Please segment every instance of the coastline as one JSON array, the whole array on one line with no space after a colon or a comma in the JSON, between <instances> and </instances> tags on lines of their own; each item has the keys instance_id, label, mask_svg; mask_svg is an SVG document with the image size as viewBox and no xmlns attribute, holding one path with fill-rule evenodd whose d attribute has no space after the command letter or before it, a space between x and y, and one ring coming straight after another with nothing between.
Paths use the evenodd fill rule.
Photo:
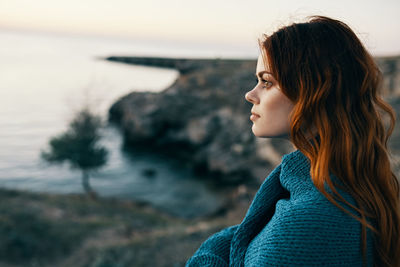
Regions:
<instances>
[{"instance_id":1,"label":"coastline","mask_svg":"<svg viewBox=\"0 0 400 267\"><path fill-rule=\"evenodd\" d=\"M117 126L121 131L126 146L136 149L145 149L160 153L164 153L169 156L181 160L183 164L187 164L197 174L207 177L218 186L236 186L242 184L257 186L280 160L282 155L291 152L293 149L288 140L281 139L277 140L258 139L252 134L249 113L251 106L244 98L245 90L254 85L254 69L257 61L248 59L184 59L137 57L109 57L108 60L129 64L175 68L180 74L175 82L160 93L134 92L122 97L112 105L109 111L109 121Z\"/></svg>"},{"instance_id":2,"label":"coastline","mask_svg":"<svg viewBox=\"0 0 400 267\"><path fill-rule=\"evenodd\" d=\"M126 145L131 148L149 150L176 158L189 165L195 172L209 177L211 181L223 186L236 186L242 184L253 186L259 185L265 176L280 160L282 156L294 150L289 141L282 139L256 138L251 131L251 123L249 119L251 104L246 102L243 95L255 85L254 71L256 64L256 59L201 59L146 57L112 57L104 58L110 61L137 65L177 69L180 74L173 84L159 93L133 92L123 96L113 104L109 110L109 121L120 129ZM388 100L400 97L400 56L375 58L383 74L383 82L382 95Z\"/></svg>"}]
</instances>

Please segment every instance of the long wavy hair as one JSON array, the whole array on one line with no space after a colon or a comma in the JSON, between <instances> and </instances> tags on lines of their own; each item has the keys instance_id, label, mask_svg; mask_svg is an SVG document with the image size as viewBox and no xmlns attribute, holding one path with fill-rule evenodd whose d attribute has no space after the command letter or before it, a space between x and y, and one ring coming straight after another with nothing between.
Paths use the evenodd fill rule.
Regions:
<instances>
[{"instance_id":1,"label":"long wavy hair","mask_svg":"<svg viewBox=\"0 0 400 267\"><path fill-rule=\"evenodd\" d=\"M391 169L387 142L394 129L396 118L393 108L380 97L382 86L382 74L373 58L349 26L340 21L323 16L309 16L308 22L292 24L281 28L270 35L265 34L259 40L260 49L265 62L278 82L283 93L295 104L290 117L290 139L294 146L309 158L311 167L310 174L317 189L326 196L328 200L362 224L361 244L364 265L367 260L366 227L372 230L375 249L374 256L374 266L400 266L400 215L399 182ZM357 207L348 202L337 192L336 187L345 190L354 198ZM336 200L341 200L359 213L360 218L338 204ZM386 132L382 115L386 112L390 118L390 127ZM342 184L334 184L330 178L329 173L335 174ZM332 196L324 189L326 183L332 191ZM311 132L311 128L316 129L316 133Z\"/></svg>"}]
</instances>

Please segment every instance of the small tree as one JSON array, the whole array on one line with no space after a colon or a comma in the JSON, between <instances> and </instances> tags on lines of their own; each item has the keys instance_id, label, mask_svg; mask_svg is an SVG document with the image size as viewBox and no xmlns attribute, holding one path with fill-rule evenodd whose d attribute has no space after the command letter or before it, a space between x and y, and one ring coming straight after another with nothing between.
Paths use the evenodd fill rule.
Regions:
<instances>
[{"instance_id":1,"label":"small tree","mask_svg":"<svg viewBox=\"0 0 400 267\"><path fill-rule=\"evenodd\" d=\"M99 131L102 126L102 122L100 117L91 113L87 107L78 112L75 118L70 122L68 130L64 133L50 139L49 143L50 149L49 151L41 151L41 157L49 163L57 164L61 164L67 161L72 169L80 169L82 172L82 184L86 193L92 197L96 195L94 191L91 189L89 179L89 172L97 169L101 167L107 162L108 152L105 147L99 147L97 143L100 139Z\"/></svg>"}]
</instances>

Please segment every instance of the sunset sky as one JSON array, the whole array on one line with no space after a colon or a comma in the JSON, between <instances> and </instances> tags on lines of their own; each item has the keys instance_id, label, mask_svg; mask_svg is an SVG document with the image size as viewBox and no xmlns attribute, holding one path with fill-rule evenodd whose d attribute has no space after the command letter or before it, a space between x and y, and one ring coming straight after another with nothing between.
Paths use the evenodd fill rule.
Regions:
<instances>
[{"instance_id":1,"label":"sunset sky","mask_svg":"<svg viewBox=\"0 0 400 267\"><path fill-rule=\"evenodd\" d=\"M358 35L372 53L378 55L387 55L400 54L400 0L360 0L354 1L344 0L328 1L314 0L300 1L224 0L204 0L200 1L186 0L81 0L0 0L0 29L16 29L107 36L147 40L212 44L232 44L246 46L254 46L257 38L264 32L268 33L285 24L302 21L306 16L315 14L324 15L339 19L348 24Z\"/></svg>"}]
</instances>

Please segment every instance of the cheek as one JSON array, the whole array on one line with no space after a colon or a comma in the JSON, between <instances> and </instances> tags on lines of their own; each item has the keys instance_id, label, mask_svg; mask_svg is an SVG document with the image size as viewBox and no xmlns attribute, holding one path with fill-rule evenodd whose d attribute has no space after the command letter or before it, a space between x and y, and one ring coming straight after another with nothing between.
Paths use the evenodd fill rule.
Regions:
<instances>
[{"instance_id":1,"label":"cheek","mask_svg":"<svg viewBox=\"0 0 400 267\"><path fill-rule=\"evenodd\" d=\"M265 111L264 115L267 115L271 113L272 112L277 112L287 105L287 103L278 95L273 93L273 92L269 95L266 95L262 100L262 108L264 113Z\"/></svg>"},{"instance_id":2,"label":"cheek","mask_svg":"<svg viewBox=\"0 0 400 267\"><path fill-rule=\"evenodd\" d=\"M293 104L290 101L290 100L283 96L279 94L274 94L272 92L270 96L265 98L263 104L262 103L262 108L263 114L267 120L275 120L279 119L281 121L285 119L286 118L288 118L289 114L293 108Z\"/></svg>"},{"instance_id":3,"label":"cheek","mask_svg":"<svg viewBox=\"0 0 400 267\"><path fill-rule=\"evenodd\" d=\"M274 89L274 90L269 91L260 97L260 112L261 118L255 121L252 127L253 132L256 136L261 137L272 137L283 136L287 135L288 131L290 127L289 116L294 106L291 101L284 96L280 91Z\"/></svg>"}]
</instances>

